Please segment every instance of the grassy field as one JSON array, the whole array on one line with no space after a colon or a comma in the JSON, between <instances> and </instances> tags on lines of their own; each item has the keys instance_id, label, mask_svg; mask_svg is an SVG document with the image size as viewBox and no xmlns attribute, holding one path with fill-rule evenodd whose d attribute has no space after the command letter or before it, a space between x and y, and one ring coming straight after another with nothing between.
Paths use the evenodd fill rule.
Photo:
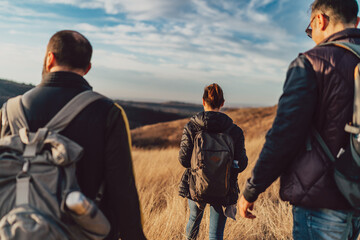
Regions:
<instances>
[{"instance_id":1,"label":"grassy field","mask_svg":"<svg viewBox=\"0 0 360 240\"><path fill-rule=\"evenodd\" d=\"M178 148L171 147L162 149L133 149L134 166L138 190L143 213L144 225L144 231L149 240L183 240L186 222L189 216L189 210L187 206L187 200L178 196L178 185L184 169L179 163L177 159L178 153ZM264 193L260 197L256 204L254 211L257 217L255 220L243 219L238 215L236 221L228 218L226 226L224 239L230 240L249 239L291 239L292 219L291 209L290 205L281 201L278 196L279 184L277 181ZM265 117L260 114L259 119L265 119L265 121L256 121L250 120L241 122L242 117L238 117L237 123L244 129L246 140L246 147L249 160L249 164L246 170L239 175L239 185L242 190L246 180L249 176L264 142L264 138L266 131L270 126L273 118L274 108ZM200 229L199 240L208 239L209 213L209 209L207 206ZM241 112L237 111L228 113L234 120Z\"/></svg>"}]
</instances>

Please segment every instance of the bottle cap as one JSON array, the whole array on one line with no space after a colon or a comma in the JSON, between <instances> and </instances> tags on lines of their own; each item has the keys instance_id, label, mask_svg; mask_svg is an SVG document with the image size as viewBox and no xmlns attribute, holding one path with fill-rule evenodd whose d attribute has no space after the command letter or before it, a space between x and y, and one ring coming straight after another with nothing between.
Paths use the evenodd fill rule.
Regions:
<instances>
[{"instance_id":1,"label":"bottle cap","mask_svg":"<svg viewBox=\"0 0 360 240\"><path fill-rule=\"evenodd\" d=\"M85 213L87 209L86 208L85 204L86 199L85 197L81 192L77 191L72 191L74 192L69 193L66 198L66 202L65 202L67 207L74 212L79 215L81 215Z\"/></svg>"}]
</instances>

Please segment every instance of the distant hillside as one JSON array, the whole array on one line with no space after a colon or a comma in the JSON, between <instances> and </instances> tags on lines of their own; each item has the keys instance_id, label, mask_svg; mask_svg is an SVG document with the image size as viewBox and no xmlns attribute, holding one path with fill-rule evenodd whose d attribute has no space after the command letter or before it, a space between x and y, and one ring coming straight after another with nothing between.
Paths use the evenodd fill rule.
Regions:
<instances>
[{"instance_id":1,"label":"distant hillside","mask_svg":"<svg viewBox=\"0 0 360 240\"><path fill-rule=\"evenodd\" d=\"M122 103L121 105L124 109L129 120L130 128L132 129L146 125L162 122L170 121L184 118L184 116L183 115L170 112L155 110L149 108L143 107L137 107L126 105Z\"/></svg>"},{"instance_id":2,"label":"distant hillside","mask_svg":"<svg viewBox=\"0 0 360 240\"><path fill-rule=\"evenodd\" d=\"M9 98L22 94L34 87L33 85L18 83L12 81L4 80L0 79L0 106L2 106L5 101Z\"/></svg>"},{"instance_id":3,"label":"distant hillside","mask_svg":"<svg viewBox=\"0 0 360 240\"><path fill-rule=\"evenodd\" d=\"M131 129L145 125L181 119L188 117L202 109L202 105L187 104L189 103L171 102L160 103L142 102L128 101L116 100L124 109L126 111L129 121ZM28 85L0 79L0 107L8 98L16 96L22 94L35 86L31 85Z\"/></svg>"},{"instance_id":4,"label":"distant hillside","mask_svg":"<svg viewBox=\"0 0 360 240\"><path fill-rule=\"evenodd\" d=\"M131 131L132 135L133 144L135 147L146 148L164 148L172 146L178 147L180 142L184 126L189 121L188 117L184 119L161 123L140 127ZM258 135L264 136L270 128L276 113L276 106L272 107L254 108L229 109L224 112L233 119L235 123L243 129L246 138L250 139L260 136Z\"/></svg>"},{"instance_id":5,"label":"distant hillside","mask_svg":"<svg viewBox=\"0 0 360 240\"><path fill-rule=\"evenodd\" d=\"M130 128L132 129L146 125L164 122L181 119L192 116L196 112L202 109L202 105L197 105L185 103L171 102L158 103L148 102L138 102L132 101L114 100L118 103L123 107L126 113L129 120Z\"/></svg>"},{"instance_id":6,"label":"distant hillside","mask_svg":"<svg viewBox=\"0 0 360 240\"><path fill-rule=\"evenodd\" d=\"M121 105L145 109L152 109L150 110L165 112L177 114L186 117L190 116L197 112L201 111L203 108L203 106L199 104L193 104L189 103L179 102L172 101L159 103L149 102L127 101L119 100L115 100Z\"/></svg>"}]
</instances>

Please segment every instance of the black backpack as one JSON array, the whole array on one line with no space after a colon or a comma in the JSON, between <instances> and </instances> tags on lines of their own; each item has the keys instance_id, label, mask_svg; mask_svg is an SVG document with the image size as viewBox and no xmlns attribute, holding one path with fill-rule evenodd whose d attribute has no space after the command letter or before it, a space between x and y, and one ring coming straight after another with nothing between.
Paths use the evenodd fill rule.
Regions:
<instances>
[{"instance_id":1,"label":"black backpack","mask_svg":"<svg viewBox=\"0 0 360 240\"><path fill-rule=\"evenodd\" d=\"M230 170L232 162L234 159L234 145L232 137L228 133L230 129L229 128L226 132L220 133L201 131L197 133L194 139L194 147L191 159L191 172L189 184L190 195L193 200L200 202L205 202L209 203L214 202L218 202L222 203L225 199L230 189Z\"/></svg>"},{"instance_id":2,"label":"black backpack","mask_svg":"<svg viewBox=\"0 0 360 240\"><path fill-rule=\"evenodd\" d=\"M360 64L359 62L355 68L354 79L354 99L353 118L352 122L346 125L344 130L350 134L349 143L345 148L346 149L341 148L338 154L335 158L318 132L314 127L312 131L316 139L326 154L333 163L334 167L334 179L340 191L354 209L360 210L360 70L359 72ZM343 48L355 54L360 60L360 45L346 42L327 42L318 46L333 45Z\"/></svg>"}]
</instances>

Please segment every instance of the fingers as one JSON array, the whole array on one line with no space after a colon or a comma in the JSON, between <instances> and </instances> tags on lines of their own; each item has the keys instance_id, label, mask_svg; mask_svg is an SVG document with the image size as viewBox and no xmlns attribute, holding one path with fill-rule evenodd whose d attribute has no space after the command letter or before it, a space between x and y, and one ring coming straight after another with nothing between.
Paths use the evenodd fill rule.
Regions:
<instances>
[{"instance_id":1,"label":"fingers","mask_svg":"<svg viewBox=\"0 0 360 240\"><path fill-rule=\"evenodd\" d=\"M254 207L254 203L250 203L248 208L249 208L250 211L252 211Z\"/></svg>"},{"instance_id":2,"label":"fingers","mask_svg":"<svg viewBox=\"0 0 360 240\"><path fill-rule=\"evenodd\" d=\"M245 214L245 218L251 219L255 219L256 217L256 216L252 214L252 213L247 210L246 210ZM252 207L247 208L251 210L253 209L253 202L251 206Z\"/></svg>"},{"instance_id":3,"label":"fingers","mask_svg":"<svg viewBox=\"0 0 360 240\"><path fill-rule=\"evenodd\" d=\"M245 218L252 219L256 218L256 216L252 214L249 210L252 211L254 206L254 203L250 203L242 196L239 202L239 210L241 217Z\"/></svg>"}]
</instances>

